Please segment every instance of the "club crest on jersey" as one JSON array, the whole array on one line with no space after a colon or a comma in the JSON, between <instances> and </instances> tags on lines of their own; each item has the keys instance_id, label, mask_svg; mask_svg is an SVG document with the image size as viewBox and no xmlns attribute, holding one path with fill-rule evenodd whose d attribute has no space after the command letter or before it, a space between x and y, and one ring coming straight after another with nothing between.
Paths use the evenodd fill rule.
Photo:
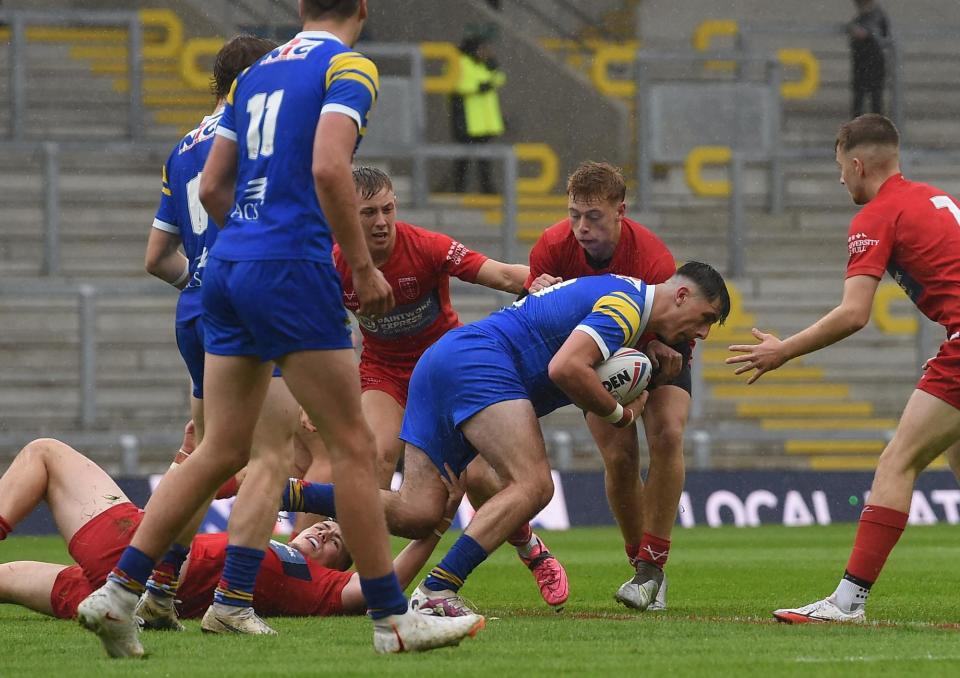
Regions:
<instances>
[{"instance_id":1,"label":"club crest on jersey","mask_svg":"<svg viewBox=\"0 0 960 678\"><path fill-rule=\"evenodd\" d=\"M420 295L420 288L418 280L416 277L404 277L398 279L398 285L405 298L412 300L417 299Z\"/></svg>"},{"instance_id":2,"label":"club crest on jersey","mask_svg":"<svg viewBox=\"0 0 960 678\"><path fill-rule=\"evenodd\" d=\"M191 132L184 138L177 153L182 154L201 143L214 137L221 115L215 115L205 118L200 126Z\"/></svg>"},{"instance_id":3,"label":"club crest on jersey","mask_svg":"<svg viewBox=\"0 0 960 678\"><path fill-rule=\"evenodd\" d=\"M305 59L313 49L323 44L323 41L308 40L304 40L300 38L295 38L261 59L260 64L265 65L282 61Z\"/></svg>"}]
</instances>

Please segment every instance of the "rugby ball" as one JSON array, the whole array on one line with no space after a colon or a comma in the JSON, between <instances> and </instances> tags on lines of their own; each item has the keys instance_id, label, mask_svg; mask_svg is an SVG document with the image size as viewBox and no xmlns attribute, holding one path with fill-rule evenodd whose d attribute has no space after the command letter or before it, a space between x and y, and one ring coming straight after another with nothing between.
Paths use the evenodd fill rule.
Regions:
<instances>
[{"instance_id":1,"label":"rugby ball","mask_svg":"<svg viewBox=\"0 0 960 678\"><path fill-rule=\"evenodd\" d=\"M652 364L649 358L643 353L633 348L624 347L618 350L606 360L596 366L595 370L605 389L621 404L628 404L639 396L649 383L652 372Z\"/></svg>"}]
</instances>

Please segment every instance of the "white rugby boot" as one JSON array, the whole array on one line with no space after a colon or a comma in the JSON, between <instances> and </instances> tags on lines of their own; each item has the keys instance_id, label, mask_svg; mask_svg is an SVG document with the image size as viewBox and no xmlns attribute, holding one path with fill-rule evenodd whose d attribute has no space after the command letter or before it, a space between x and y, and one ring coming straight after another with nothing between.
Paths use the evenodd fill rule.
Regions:
<instances>
[{"instance_id":1,"label":"white rugby boot","mask_svg":"<svg viewBox=\"0 0 960 678\"><path fill-rule=\"evenodd\" d=\"M184 631L185 629L178 617L174 604L174 598L162 598L147 591L142 595L134 613L135 617L142 628L149 630L172 631Z\"/></svg>"},{"instance_id":2,"label":"white rugby boot","mask_svg":"<svg viewBox=\"0 0 960 678\"><path fill-rule=\"evenodd\" d=\"M826 598L802 607L779 609L772 613L779 622L792 624L815 623L863 623L865 619L865 610L863 606L849 612L842 610L836 603L836 598L832 595Z\"/></svg>"},{"instance_id":3,"label":"white rugby boot","mask_svg":"<svg viewBox=\"0 0 960 678\"><path fill-rule=\"evenodd\" d=\"M137 601L136 595L111 582L108 582L88 596L79 604L77 612L78 622L82 627L95 633L99 638L108 655L115 658L141 658L144 654L144 649L138 638L140 628L134 616L134 611Z\"/></svg>"},{"instance_id":4,"label":"white rugby boot","mask_svg":"<svg viewBox=\"0 0 960 678\"><path fill-rule=\"evenodd\" d=\"M375 651L379 653L392 653L422 651L449 646L457 646L464 637L474 637L485 625L485 617L474 614L452 617L445 617L421 614L410 609L406 614L389 616L374 621L374 629L373 642Z\"/></svg>"},{"instance_id":5,"label":"white rugby boot","mask_svg":"<svg viewBox=\"0 0 960 678\"><path fill-rule=\"evenodd\" d=\"M636 573L634 577L620 586L614 597L616 601L630 608L642 611L647 610L655 601L664 579L663 570L643 560L638 560L636 567Z\"/></svg>"},{"instance_id":6,"label":"white rugby boot","mask_svg":"<svg viewBox=\"0 0 960 678\"><path fill-rule=\"evenodd\" d=\"M201 630L206 633L228 633L254 635L277 635L277 632L264 622L255 612L253 607L249 606L241 607L221 604L215 602L206 611L201 621Z\"/></svg>"},{"instance_id":7,"label":"white rugby boot","mask_svg":"<svg viewBox=\"0 0 960 678\"><path fill-rule=\"evenodd\" d=\"M455 591L451 590L434 591L425 588L421 583L414 590L410 597L410 609L425 615L448 617L458 617L476 614L475 610Z\"/></svg>"}]
</instances>

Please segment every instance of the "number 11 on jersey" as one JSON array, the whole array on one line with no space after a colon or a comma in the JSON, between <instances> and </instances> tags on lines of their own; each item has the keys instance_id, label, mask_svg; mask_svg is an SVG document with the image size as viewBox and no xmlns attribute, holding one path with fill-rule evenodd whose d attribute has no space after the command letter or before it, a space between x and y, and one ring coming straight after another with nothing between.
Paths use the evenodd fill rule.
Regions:
<instances>
[{"instance_id":1,"label":"number 11 on jersey","mask_svg":"<svg viewBox=\"0 0 960 678\"><path fill-rule=\"evenodd\" d=\"M267 157L273 155L275 134L277 120L284 93L282 89L269 94L263 93L256 94L248 100L246 110L250 117L246 136L247 144L247 151L249 159L254 160L261 156Z\"/></svg>"}]
</instances>

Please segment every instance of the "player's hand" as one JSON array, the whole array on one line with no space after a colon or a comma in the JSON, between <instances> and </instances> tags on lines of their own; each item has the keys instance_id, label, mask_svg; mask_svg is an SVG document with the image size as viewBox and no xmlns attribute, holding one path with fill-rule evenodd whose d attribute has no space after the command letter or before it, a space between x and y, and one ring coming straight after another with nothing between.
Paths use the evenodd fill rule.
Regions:
<instances>
[{"instance_id":1,"label":"player's hand","mask_svg":"<svg viewBox=\"0 0 960 678\"><path fill-rule=\"evenodd\" d=\"M624 428L635 425L636 421L640 418L646 403L649 397L649 392L645 389L639 396L629 403L624 406L624 418L618 423L612 424L618 428Z\"/></svg>"},{"instance_id":2,"label":"player's hand","mask_svg":"<svg viewBox=\"0 0 960 678\"><path fill-rule=\"evenodd\" d=\"M657 373L653 381L653 385L658 386L673 380L678 376L683 366L683 355L677 351L658 340L654 339L648 343L644 353L650 358L653 368Z\"/></svg>"},{"instance_id":3,"label":"player's hand","mask_svg":"<svg viewBox=\"0 0 960 678\"><path fill-rule=\"evenodd\" d=\"M529 289L529 293L535 293L563 281L563 278L554 276L544 273L537 277L532 283Z\"/></svg>"},{"instance_id":4,"label":"player's hand","mask_svg":"<svg viewBox=\"0 0 960 678\"><path fill-rule=\"evenodd\" d=\"M377 316L385 314L392 309L395 305L392 289L380 270L371 266L368 273L354 273L353 278L354 287L357 294L360 305L358 312L368 316Z\"/></svg>"},{"instance_id":5,"label":"player's hand","mask_svg":"<svg viewBox=\"0 0 960 678\"><path fill-rule=\"evenodd\" d=\"M748 379L747 384L751 384L758 380L764 373L777 369L786 362L787 358L783 354L782 341L772 334L762 332L754 327L751 334L761 342L754 345L731 345L727 348L732 352L744 354L730 357L725 360L725 364L732 364L743 363L735 371L736 376L756 369L754 374Z\"/></svg>"},{"instance_id":6,"label":"player's hand","mask_svg":"<svg viewBox=\"0 0 960 678\"><path fill-rule=\"evenodd\" d=\"M445 464L446 476L440 473L440 478L448 492L448 498L444 509L441 530L445 530L452 522L456 515L465 493L465 485L461 477L457 476L449 464Z\"/></svg>"},{"instance_id":7,"label":"player's hand","mask_svg":"<svg viewBox=\"0 0 960 678\"><path fill-rule=\"evenodd\" d=\"M185 426L183 440L180 448L175 456L171 468L184 462L196 448L196 434L194 421L191 419Z\"/></svg>"},{"instance_id":8,"label":"player's hand","mask_svg":"<svg viewBox=\"0 0 960 678\"><path fill-rule=\"evenodd\" d=\"M316 433L317 429L308 415L305 410L301 406L300 413L300 426L310 432Z\"/></svg>"}]
</instances>

